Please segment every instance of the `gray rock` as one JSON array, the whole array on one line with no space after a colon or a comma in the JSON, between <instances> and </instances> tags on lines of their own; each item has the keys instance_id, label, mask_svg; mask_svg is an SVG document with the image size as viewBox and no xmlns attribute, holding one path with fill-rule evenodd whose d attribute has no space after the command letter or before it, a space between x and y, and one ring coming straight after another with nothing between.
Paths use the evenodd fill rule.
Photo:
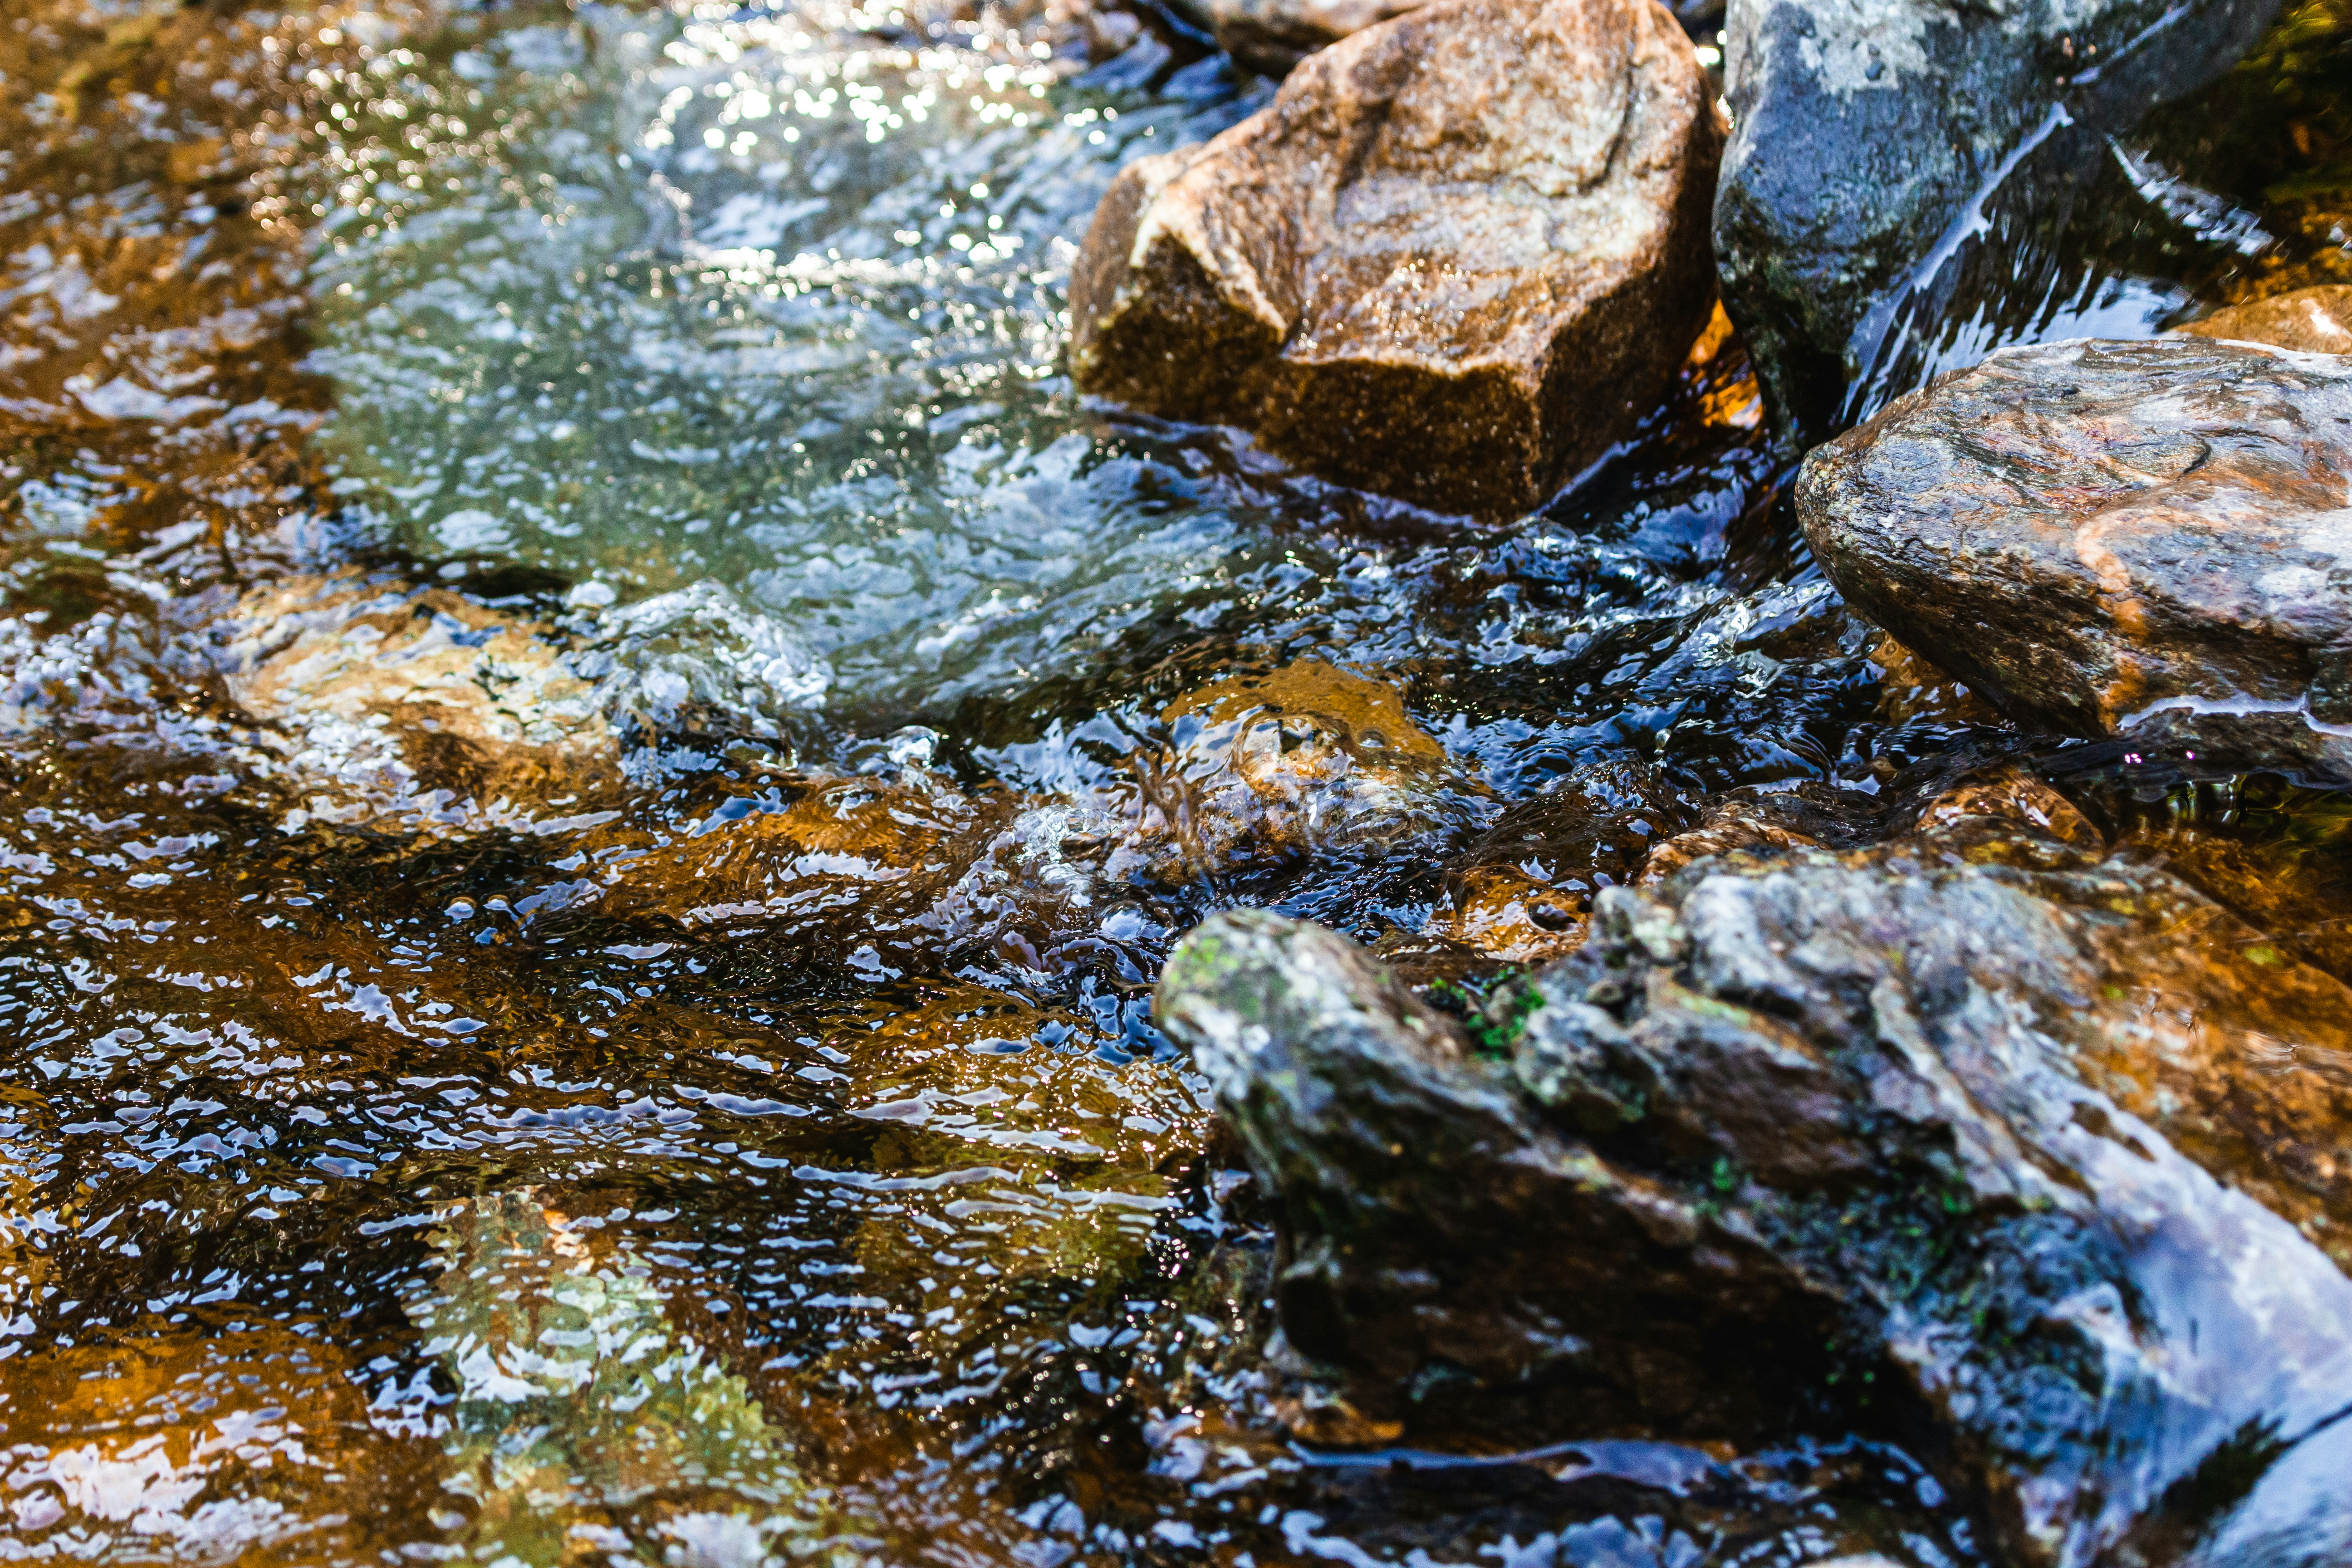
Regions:
<instances>
[{"instance_id":1,"label":"gray rock","mask_svg":"<svg viewBox=\"0 0 2352 1568\"><path fill-rule=\"evenodd\" d=\"M1797 488L1798 509L1816 559L1847 598L1911 647L2023 720L2078 735L2159 735L2193 748L2199 740L2315 773L2352 772L2352 358L2294 354L2245 343L2176 338L2141 343L2077 342L2011 350L1906 398L1808 457Z\"/></svg>"},{"instance_id":2,"label":"gray rock","mask_svg":"<svg viewBox=\"0 0 2352 1568\"><path fill-rule=\"evenodd\" d=\"M1725 305L1745 337L1776 415L1808 442L1835 431L1850 382L1867 374L1894 334L1906 295L1927 288L1971 240L1997 191L2048 184L2054 192L2084 159L2102 156L2101 138L2217 77L2257 39L2277 9L2277 0L2002 0L1973 6L1919 0L1732 0L1727 17L1726 80L1733 123L1716 204L1715 239Z\"/></svg>"},{"instance_id":3,"label":"gray rock","mask_svg":"<svg viewBox=\"0 0 2352 1568\"><path fill-rule=\"evenodd\" d=\"M1205 1068L1283 1215L1283 1329L1365 1403L1387 1395L1415 1426L1472 1387L1570 1438L1623 1426L1688 1439L1823 1418L1903 1435L1979 1512L1998 1560L2044 1566L2260 1561L2269 1568L2320 1568L2352 1552L2338 1482L2352 1470L2352 991L2262 946L2237 920L2166 872L1964 809L1910 839L1843 853L1804 848L1696 862L1654 890L1606 890L1587 947L1547 972L1509 1064L1474 1058L1462 1037L1337 936L1266 915L1219 916L1177 952L1160 986L1160 1017Z\"/></svg>"},{"instance_id":4,"label":"gray rock","mask_svg":"<svg viewBox=\"0 0 2352 1568\"><path fill-rule=\"evenodd\" d=\"M1767 1322L1790 1366L1815 1366L1832 1304L1705 1198L1609 1165L1576 1137L1548 1128L1502 1062L1477 1058L1455 1025L1424 1006L1348 938L1267 912L1234 912L1209 920L1171 955L1156 994L1160 1024L1192 1050L1286 1221L1275 1289L1283 1331L1293 1350L1339 1369L1357 1406L1376 1420L1441 1406L1461 1390L1525 1390L1537 1398L1564 1399L1600 1426L1679 1423L1700 1434L1756 1434L1790 1388L1748 1365Z\"/></svg>"}]
</instances>

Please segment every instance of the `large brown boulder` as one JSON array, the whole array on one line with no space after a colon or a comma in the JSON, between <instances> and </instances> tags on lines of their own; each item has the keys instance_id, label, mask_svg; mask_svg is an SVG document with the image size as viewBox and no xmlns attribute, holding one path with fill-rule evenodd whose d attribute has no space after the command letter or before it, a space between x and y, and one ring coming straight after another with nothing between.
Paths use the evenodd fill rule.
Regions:
<instances>
[{"instance_id":1,"label":"large brown boulder","mask_svg":"<svg viewBox=\"0 0 2352 1568\"><path fill-rule=\"evenodd\" d=\"M1712 308L1708 211L1721 135L1704 75L1680 26L1655 0L1444 0L1358 33L1301 64L1268 108L1207 143L1139 161L1121 173L1097 211L1072 276L1072 370L1080 387L1164 417L1246 426L1273 451L1330 478L1446 510L1496 517L1530 507L1621 436L1665 387Z\"/></svg>"},{"instance_id":2,"label":"large brown boulder","mask_svg":"<svg viewBox=\"0 0 2352 1568\"><path fill-rule=\"evenodd\" d=\"M2077 342L2011 350L1912 395L1808 457L1797 490L1799 511L1817 560L1846 597L1910 646L2026 721L2080 735L2147 734L2262 751L2323 772L2352 771L2352 361L2182 337L2147 342Z\"/></svg>"}]
</instances>

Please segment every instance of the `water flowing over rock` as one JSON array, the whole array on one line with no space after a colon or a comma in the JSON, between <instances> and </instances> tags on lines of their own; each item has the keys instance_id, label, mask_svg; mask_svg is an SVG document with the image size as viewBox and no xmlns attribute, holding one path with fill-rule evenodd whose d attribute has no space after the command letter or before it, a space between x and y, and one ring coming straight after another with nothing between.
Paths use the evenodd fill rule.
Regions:
<instances>
[{"instance_id":1,"label":"water flowing over rock","mask_svg":"<svg viewBox=\"0 0 2352 1568\"><path fill-rule=\"evenodd\" d=\"M880 975L979 953L1042 972L1101 959L1106 943L1163 937L1173 912L1150 913L1153 895L1199 882L1246 881L1315 856L1423 858L1435 854L1492 805L1490 795L1407 714L1396 688L1311 659L1261 674L1214 681L1170 705L1171 743L1130 755L1130 776L1110 789L1055 795L966 788L927 766L924 748L897 745L901 765L855 777L795 776L684 837L619 862L606 872L601 908L616 916L698 927L760 928L766 942ZM855 900L862 921L845 924L838 910Z\"/></svg>"},{"instance_id":2,"label":"water flowing over rock","mask_svg":"<svg viewBox=\"0 0 2352 1568\"><path fill-rule=\"evenodd\" d=\"M2253 751L2322 773L2352 768L2352 541L2344 503L2352 483L2352 361L2290 354L2241 343L2177 338L2147 343L2078 342L2011 350L1896 404L1809 458L1798 486L1799 512L1822 568L1860 610L2019 717L2077 735L2138 733Z\"/></svg>"},{"instance_id":3,"label":"water flowing over rock","mask_svg":"<svg viewBox=\"0 0 2352 1568\"><path fill-rule=\"evenodd\" d=\"M1138 876L1169 886L1300 859L1311 852L1363 853L1438 844L1463 826L1489 798L1485 787L1452 761L1440 742L1412 721L1395 687L1314 660L1302 660L1262 675L1216 681L1170 705L1174 742L1158 756L1134 759L1139 784L1131 823L1105 859L1105 874L1120 880Z\"/></svg>"},{"instance_id":4,"label":"water flowing over rock","mask_svg":"<svg viewBox=\"0 0 2352 1568\"><path fill-rule=\"evenodd\" d=\"M1205 144L1138 161L1123 171L1098 208L1072 275L1072 371L1082 388L1160 416L1246 426L1275 453L1332 479L1448 511L1500 516L1528 508L1608 447L1665 386L1711 310L1705 217L1721 134L1691 45L1668 12L1648 0L1447 0L1360 33L1302 64L1267 109Z\"/></svg>"},{"instance_id":5,"label":"water flowing over rock","mask_svg":"<svg viewBox=\"0 0 2352 1568\"><path fill-rule=\"evenodd\" d=\"M1212 0L1209 9L1216 41L1237 63L1255 72L1278 78L1286 75L1307 56L1371 26L1412 10L1424 0Z\"/></svg>"},{"instance_id":6,"label":"water flowing over rock","mask_svg":"<svg viewBox=\"0 0 2352 1568\"><path fill-rule=\"evenodd\" d=\"M2225 308L2180 330L2186 333L2215 339L2260 342L2292 350L2343 355L2352 353L2352 285L2318 285Z\"/></svg>"},{"instance_id":7,"label":"water flowing over rock","mask_svg":"<svg viewBox=\"0 0 2352 1568\"><path fill-rule=\"evenodd\" d=\"M2214 79L2252 45L2277 9L2277 0L2096 0L2086 5L1967 8L1906 0L1733 0L1726 29L1726 89L1733 123L1715 211L1715 242L1726 304L1745 337L1777 416L1807 441L1835 431L1850 382L1873 372L1881 351L1899 336L1906 296L1932 292L1943 269L1985 228L1987 209L2032 158L2073 167L2105 155L2103 137Z\"/></svg>"},{"instance_id":8,"label":"water flowing over rock","mask_svg":"<svg viewBox=\"0 0 2352 1568\"><path fill-rule=\"evenodd\" d=\"M1974 1501L2001 1560L2039 1565L2259 1560L2318 1568L2352 1549L2336 1481L2350 1467L2352 1195L2343 1140L2352 1122L2352 990L2283 954L2179 879L2000 810L2020 783L1995 776L1945 798L1914 836L1853 851L1792 848L1699 860L1654 889L1605 890L1586 946L1538 977L1508 1061L1487 1055L1342 938L1266 912L1217 916L1177 951L1158 994L1162 1025L1192 1048L1283 1215L1276 1292L1285 1340L1366 1410L1426 1427L1475 1396L1571 1439L1624 1428L1704 1440L1793 1422L1832 1384L1871 1418L1932 1439L1945 1483Z\"/></svg>"},{"instance_id":9,"label":"water flowing over rock","mask_svg":"<svg viewBox=\"0 0 2352 1568\"><path fill-rule=\"evenodd\" d=\"M529 802L614 783L619 746L594 691L564 660L566 643L541 626L452 592L347 575L293 578L247 595L215 634L227 691L241 710L272 727L263 742L288 773L328 788L306 808L311 816L341 821L417 809L435 818L448 801Z\"/></svg>"},{"instance_id":10,"label":"water flowing over rock","mask_svg":"<svg viewBox=\"0 0 2352 1568\"><path fill-rule=\"evenodd\" d=\"M1531 963L1561 956L1585 939L1593 900L1604 887L1630 881L1664 847L1656 841L1688 825L1693 806L1646 764L1621 759L1580 769L1549 791L1506 809L1484 835L1448 867L1445 898L1433 916L1430 933L1507 961Z\"/></svg>"}]
</instances>

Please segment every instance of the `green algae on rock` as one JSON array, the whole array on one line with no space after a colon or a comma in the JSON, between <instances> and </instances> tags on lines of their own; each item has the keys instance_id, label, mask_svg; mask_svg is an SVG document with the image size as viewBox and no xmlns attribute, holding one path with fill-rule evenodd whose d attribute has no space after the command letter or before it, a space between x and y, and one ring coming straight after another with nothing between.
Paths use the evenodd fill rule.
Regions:
<instances>
[{"instance_id":1,"label":"green algae on rock","mask_svg":"<svg viewBox=\"0 0 2352 1568\"><path fill-rule=\"evenodd\" d=\"M1721 135L1692 46L1670 14L1649 0L1444 0L1367 29L1307 61L1262 112L1207 143L1139 161L1123 170L1098 208L1072 275L1071 369L1081 388L1162 417L1243 425L1274 452L1328 477L1448 511L1502 517L1530 508L1618 440L1672 377L1712 309L1704 216Z\"/></svg>"}]
</instances>

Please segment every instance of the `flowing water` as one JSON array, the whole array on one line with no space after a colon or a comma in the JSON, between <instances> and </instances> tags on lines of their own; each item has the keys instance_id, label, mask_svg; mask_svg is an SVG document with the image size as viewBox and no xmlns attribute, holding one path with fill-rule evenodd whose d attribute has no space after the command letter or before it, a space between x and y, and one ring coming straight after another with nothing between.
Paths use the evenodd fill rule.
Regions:
<instances>
[{"instance_id":1,"label":"flowing water","mask_svg":"<svg viewBox=\"0 0 2352 1568\"><path fill-rule=\"evenodd\" d=\"M1233 433L1139 423L1076 397L1061 370L1073 242L1121 161L1215 132L1270 90L1150 38L1091 71L1066 17L725 5L312 6L20 0L0 11L0 1557L58 1562L656 1562L1791 1563L1865 1549L1921 1568L1978 1561L1965 1519L1910 1458L1857 1431L1756 1454L1613 1435L1529 1454L1313 1447L1262 1353L1269 1222L1186 1063L1150 1026L1148 989L1171 942L1211 908L1270 902L1338 924L1445 984L1492 975L1496 921L1540 935L1720 790L1799 787L1858 821L1939 766L2027 746L1969 697L1916 679L1805 561L1737 342L1714 329L1635 441L1537 517L1487 531L1297 478ZM2265 780L2158 777L2086 749L2066 764L2117 831L2210 875L2332 968L2346 862L2337 798ZM2219 300L2236 274L2180 266L2133 288ZM1579 828L1597 801L1631 824L1610 840ZM1498 868L1518 890L1504 917L1480 903Z\"/></svg>"}]
</instances>

